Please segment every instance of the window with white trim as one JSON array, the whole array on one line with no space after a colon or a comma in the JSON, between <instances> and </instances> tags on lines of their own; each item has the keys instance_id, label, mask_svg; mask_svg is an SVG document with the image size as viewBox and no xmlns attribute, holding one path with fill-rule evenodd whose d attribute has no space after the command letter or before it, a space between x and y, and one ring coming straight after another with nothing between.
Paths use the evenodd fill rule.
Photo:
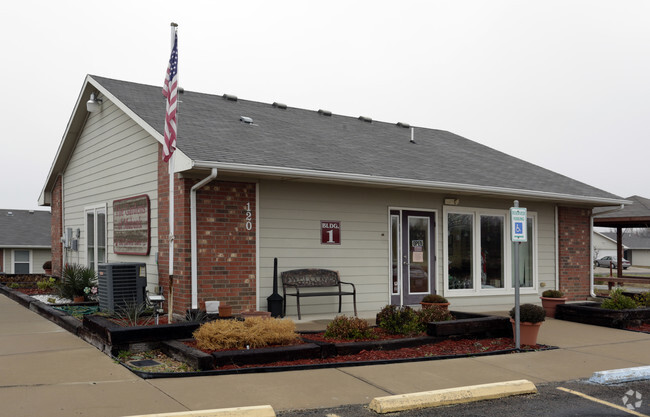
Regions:
<instances>
[{"instance_id":1,"label":"window with white trim","mask_svg":"<svg viewBox=\"0 0 650 417\"><path fill-rule=\"evenodd\" d=\"M446 238L446 244L444 250L446 259L445 280L445 288L452 294L476 295L513 292L515 275L512 263L513 245L509 237L510 231L508 210L498 210L471 208L445 207L444 220L444 231ZM536 237L535 228L536 214L528 211L528 242L520 243L520 281L522 289L534 290L536 279Z\"/></svg>"},{"instance_id":2,"label":"window with white trim","mask_svg":"<svg viewBox=\"0 0 650 417\"><path fill-rule=\"evenodd\" d=\"M30 250L13 250L13 266L14 274L30 274Z\"/></svg>"},{"instance_id":3,"label":"window with white trim","mask_svg":"<svg viewBox=\"0 0 650 417\"><path fill-rule=\"evenodd\" d=\"M87 265L88 267L97 271L97 264L106 262L106 249L107 245L106 238L106 207L98 207L100 208L86 209L86 243Z\"/></svg>"}]
</instances>

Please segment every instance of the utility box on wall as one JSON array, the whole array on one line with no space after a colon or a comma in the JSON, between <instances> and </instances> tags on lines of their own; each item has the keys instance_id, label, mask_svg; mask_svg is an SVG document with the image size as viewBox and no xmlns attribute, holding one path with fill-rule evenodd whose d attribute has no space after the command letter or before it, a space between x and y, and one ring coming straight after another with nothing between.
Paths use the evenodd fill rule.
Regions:
<instances>
[{"instance_id":1,"label":"utility box on wall","mask_svg":"<svg viewBox=\"0 0 650 417\"><path fill-rule=\"evenodd\" d=\"M100 263L98 266L98 284L99 306L101 311L113 312L130 305L138 305L145 302L145 293L147 281L146 276L146 263Z\"/></svg>"}]
</instances>

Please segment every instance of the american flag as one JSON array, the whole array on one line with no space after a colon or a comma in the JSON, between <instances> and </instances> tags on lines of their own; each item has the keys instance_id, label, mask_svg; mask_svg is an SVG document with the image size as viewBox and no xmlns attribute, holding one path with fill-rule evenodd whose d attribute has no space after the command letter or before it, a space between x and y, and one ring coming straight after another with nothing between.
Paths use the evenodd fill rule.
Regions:
<instances>
[{"instance_id":1,"label":"american flag","mask_svg":"<svg viewBox=\"0 0 650 417\"><path fill-rule=\"evenodd\" d=\"M163 155L163 159L166 163L171 158L172 154L176 148L176 143L177 127L176 120L178 88L178 73L177 75L178 66L177 33L174 36L174 43L169 62L163 88L163 94L167 100L166 103L166 112L164 134Z\"/></svg>"}]
</instances>

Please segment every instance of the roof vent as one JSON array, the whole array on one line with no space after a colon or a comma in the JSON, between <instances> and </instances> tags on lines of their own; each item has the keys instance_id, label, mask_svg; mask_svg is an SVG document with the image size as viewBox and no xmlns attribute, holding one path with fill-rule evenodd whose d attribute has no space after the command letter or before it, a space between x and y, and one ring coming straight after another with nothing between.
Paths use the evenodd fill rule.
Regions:
<instances>
[{"instance_id":1,"label":"roof vent","mask_svg":"<svg viewBox=\"0 0 650 417\"><path fill-rule=\"evenodd\" d=\"M6 213L6 216L13 216L13 212L9 211Z\"/></svg>"},{"instance_id":2,"label":"roof vent","mask_svg":"<svg viewBox=\"0 0 650 417\"><path fill-rule=\"evenodd\" d=\"M406 128L410 128L410 124L401 122L398 122L396 125L399 127Z\"/></svg>"},{"instance_id":3,"label":"roof vent","mask_svg":"<svg viewBox=\"0 0 650 417\"><path fill-rule=\"evenodd\" d=\"M282 103L274 102L272 105L273 107L285 110L287 109L287 105Z\"/></svg>"},{"instance_id":4,"label":"roof vent","mask_svg":"<svg viewBox=\"0 0 650 417\"><path fill-rule=\"evenodd\" d=\"M238 99L236 95L225 94L224 93L223 98L229 101L238 101Z\"/></svg>"},{"instance_id":5,"label":"roof vent","mask_svg":"<svg viewBox=\"0 0 650 417\"><path fill-rule=\"evenodd\" d=\"M332 116L332 112L327 110L319 109L318 112L321 115L328 116Z\"/></svg>"},{"instance_id":6,"label":"roof vent","mask_svg":"<svg viewBox=\"0 0 650 417\"><path fill-rule=\"evenodd\" d=\"M253 123L253 119L251 117L241 116L240 117L240 122L250 125L254 124Z\"/></svg>"},{"instance_id":7,"label":"roof vent","mask_svg":"<svg viewBox=\"0 0 650 417\"><path fill-rule=\"evenodd\" d=\"M372 123L372 118L364 116L359 116L358 119L368 123Z\"/></svg>"}]
</instances>

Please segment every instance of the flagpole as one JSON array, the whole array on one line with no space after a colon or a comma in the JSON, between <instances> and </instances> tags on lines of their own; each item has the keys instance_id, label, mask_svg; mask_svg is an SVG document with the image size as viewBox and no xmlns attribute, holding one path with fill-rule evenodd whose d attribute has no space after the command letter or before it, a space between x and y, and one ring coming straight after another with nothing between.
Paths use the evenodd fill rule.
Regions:
<instances>
[{"instance_id":1,"label":"flagpole","mask_svg":"<svg viewBox=\"0 0 650 417\"><path fill-rule=\"evenodd\" d=\"M169 234L169 287L168 320L169 324L173 322L174 285L174 213L174 199L175 195L174 190L174 174L175 156L173 152L169 164ZM177 24L172 22L170 25L171 27L171 48L173 50L176 36Z\"/></svg>"}]
</instances>

